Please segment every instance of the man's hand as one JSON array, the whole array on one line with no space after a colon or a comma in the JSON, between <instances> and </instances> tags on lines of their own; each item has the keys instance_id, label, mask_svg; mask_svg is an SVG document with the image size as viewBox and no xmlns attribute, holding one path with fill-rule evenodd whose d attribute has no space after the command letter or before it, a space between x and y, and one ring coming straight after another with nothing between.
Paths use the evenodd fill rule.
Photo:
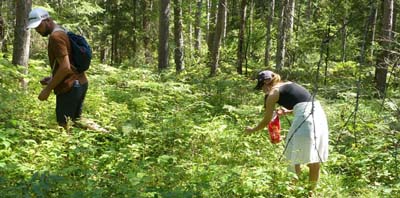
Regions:
<instances>
[{"instance_id":1,"label":"man's hand","mask_svg":"<svg viewBox=\"0 0 400 198\"><path fill-rule=\"evenodd\" d=\"M48 87L44 88L41 92L38 97L38 99L42 101L47 100L51 92L51 90L49 90L46 88Z\"/></svg>"},{"instance_id":2,"label":"man's hand","mask_svg":"<svg viewBox=\"0 0 400 198\"><path fill-rule=\"evenodd\" d=\"M43 85L48 85L50 82L52 78L53 77L44 77L41 81L40 79L40 83Z\"/></svg>"}]
</instances>

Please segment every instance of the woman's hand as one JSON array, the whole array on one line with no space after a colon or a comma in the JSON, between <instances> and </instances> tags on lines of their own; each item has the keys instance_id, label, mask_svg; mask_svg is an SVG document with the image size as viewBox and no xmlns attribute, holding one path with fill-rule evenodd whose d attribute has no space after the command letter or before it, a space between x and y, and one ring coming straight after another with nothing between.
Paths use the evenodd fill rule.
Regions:
<instances>
[{"instance_id":1,"label":"woman's hand","mask_svg":"<svg viewBox=\"0 0 400 198\"><path fill-rule=\"evenodd\" d=\"M254 128L247 126L245 129L245 133L248 134L250 134L254 132Z\"/></svg>"},{"instance_id":2,"label":"woman's hand","mask_svg":"<svg viewBox=\"0 0 400 198\"><path fill-rule=\"evenodd\" d=\"M279 116L284 115L291 113L292 113L292 110L289 110L283 107L280 107L276 109L276 112Z\"/></svg>"}]
</instances>

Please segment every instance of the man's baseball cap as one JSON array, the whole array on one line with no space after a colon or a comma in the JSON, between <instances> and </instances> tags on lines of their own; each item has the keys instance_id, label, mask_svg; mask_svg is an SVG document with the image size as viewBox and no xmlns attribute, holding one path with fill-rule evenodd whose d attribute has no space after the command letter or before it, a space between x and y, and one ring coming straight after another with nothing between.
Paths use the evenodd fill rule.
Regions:
<instances>
[{"instance_id":1,"label":"man's baseball cap","mask_svg":"<svg viewBox=\"0 0 400 198\"><path fill-rule=\"evenodd\" d=\"M28 22L28 26L25 28L30 29L35 28L39 26L42 21L50 17L49 13L45 10L41 8L34 8L29 14Z\"/></svg>"},{"instance_id":2,"label":"man's baseball cap","mask_svg":"<svg viewBox=\"0 0 400 198\"><path fill-rule=\"evenodd\" d=\"M266 80L269 80L273 78L274 73L272 71L266 70L264 71L259 72L258 76L257 77L257 84L255 88L256 90L260 90L264 84L265 79Z\"/></svg>"}]
</instances>

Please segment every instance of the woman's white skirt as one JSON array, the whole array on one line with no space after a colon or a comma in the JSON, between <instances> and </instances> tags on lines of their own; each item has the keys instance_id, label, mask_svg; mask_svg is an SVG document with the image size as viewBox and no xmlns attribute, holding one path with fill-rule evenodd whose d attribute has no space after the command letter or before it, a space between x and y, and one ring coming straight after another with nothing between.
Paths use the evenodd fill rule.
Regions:
<instances>
[{"instance_id":1,"label":"woman's white skirt","mask_svg":"<svg viewBox=\"0 0 400 198\"><path fill-rule=\"evenodd\" d=\"M318 100L313 102L304 102L296 104L293 109L294 119L286 138L285 155L290 164L294 165L297 164L307 164L327 161L328 157L328 138L329 134L326 116Z\"/></svg>"}]
</instances>

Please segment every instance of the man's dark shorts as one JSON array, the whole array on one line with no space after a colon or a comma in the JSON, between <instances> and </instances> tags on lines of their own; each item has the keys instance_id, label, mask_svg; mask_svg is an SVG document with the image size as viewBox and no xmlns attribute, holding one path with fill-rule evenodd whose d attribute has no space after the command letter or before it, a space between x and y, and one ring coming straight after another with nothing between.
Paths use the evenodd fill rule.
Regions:
<instances>
[{"instance_id":1,"label":"man's dark shorts","mask_svg":"<svg viewBox=\"0 0 400 198\"><path fill-rule=\"evenodd\" d=\"M75 81L73 86L71 90L70 91L56 96L56 112L57 120L58 124L62 126L66 124L67 122L67 117L73 121L75 121L80 118L82 111L83 104L88 87L88 83L82 85L78 82L80 81Z\"/></svg>"}]
</instances>

